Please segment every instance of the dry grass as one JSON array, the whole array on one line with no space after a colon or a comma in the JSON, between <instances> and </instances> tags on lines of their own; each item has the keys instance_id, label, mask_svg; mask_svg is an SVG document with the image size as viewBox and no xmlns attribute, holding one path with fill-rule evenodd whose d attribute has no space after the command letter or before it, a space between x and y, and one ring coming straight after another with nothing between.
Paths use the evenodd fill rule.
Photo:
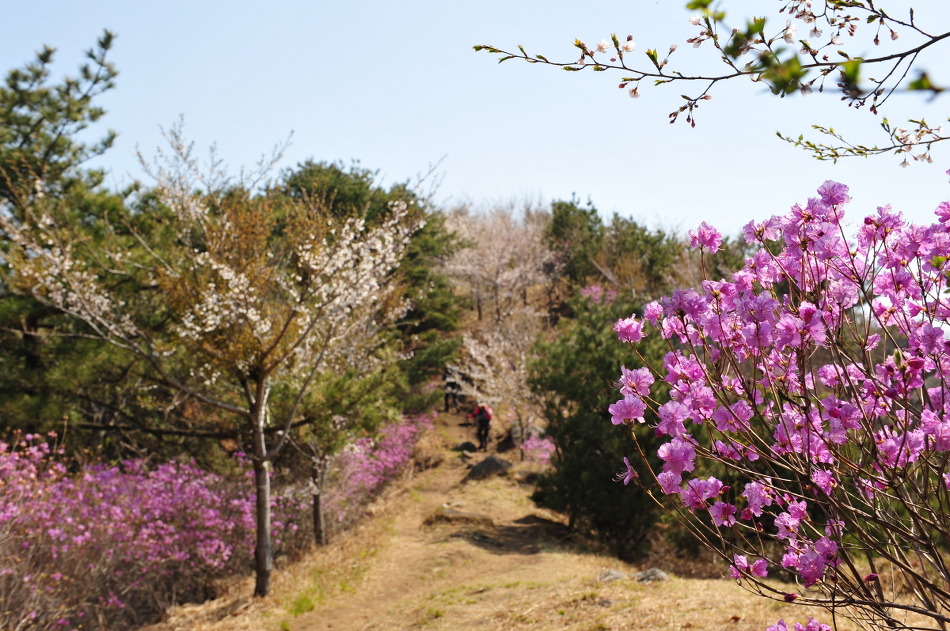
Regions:
<instances>
[{"instance_id":1,"label":"dry grass","mask_svg":"<svg viewBox=\"0 0 950 631\"><path fill-rule=\"evenodd\" d=\"M456 417L444 416L432 435L440 437L441 448L431 442L424 447L431 467L395 486L373 508L374 515L326 548L276 572L271 597L253 600L251 579L229 583L222 598L201 605L181 607L149 631L307 631L442 630L475 629L490 631L559 629L577 631L649 629L655 631L686 629L760 631L780 618L806 621L809 612L802 608L755 597L723 578L682 578L682 574L714 576L717 568L693 561L675 562L663 551L638 568L585 550L572 543L560 516L534 507L528 498L531 487L518 481L530 470L519 462L508 476L461 484L467 466L446 447L466 437ZM604 583L597 577L607 568L628 573L653 566L681 574L661 583L640 584L630 579ZM853 628L846 623L837 628L842 631Z\"/></svg>"}]
</instances>

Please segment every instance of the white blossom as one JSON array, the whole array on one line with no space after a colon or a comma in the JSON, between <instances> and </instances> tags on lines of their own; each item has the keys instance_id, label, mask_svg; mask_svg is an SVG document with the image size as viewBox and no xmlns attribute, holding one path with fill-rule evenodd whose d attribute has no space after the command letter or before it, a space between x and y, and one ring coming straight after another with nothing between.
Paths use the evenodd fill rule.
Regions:
<instances>
[{"instance_id":1,"label":"white blossom","mask_svg":"<svg viewBox=\"0 0 950 631\"><path fill-rule=\"evenodd\" d=\"M790 44L795 42L795 36L797 28L797 25L792 23L789 19L783 33L783 38L785 42Z\"/></svg>"}]
</instances>

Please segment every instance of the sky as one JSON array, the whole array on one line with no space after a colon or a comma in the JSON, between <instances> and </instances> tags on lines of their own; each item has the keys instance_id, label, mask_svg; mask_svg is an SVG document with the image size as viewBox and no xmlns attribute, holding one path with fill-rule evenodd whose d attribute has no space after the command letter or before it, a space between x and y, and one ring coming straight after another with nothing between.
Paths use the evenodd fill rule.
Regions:
<instances>
[{"instance_id":1,"label":"sky","mask_svg":"<svg viewBox=\"0 0 950 631\"><path fill-rule=\"evenodd\" d=\"M883 140L873 114L846 108L833 93L777 100L757 84L735 81L719 86L698 113L698 127L666 123L686 89L677 84L642 90L637 100L617 88L621 76L613 73L571 73L512 60L499 65L491 54L472 51L477 43L511 50L520 44L553 60L575 60L574 38L594 44L612 33L634 35L638 57L647 49L680 46L673 61L687 66L709 62L711 49L694 49L684 41L695 33L683 0L605 0L589 6L563 0L347 0L168 0L160 4L130 1L14 0L6 4L0 31L0 69L22 67L44 43L57 49L55 74L73 73L105 28L117 35L110 57L120 72L116 88L99 99L108 112L97 131L113 128L119 135L113 149L90 165L108 171L107 186L118 188L144 177L135 152L151 156L162 143L161 131L183 118L185 134L201 153L213 144L233 172L252 165L290 137L280 168L290 168L306 159L354 164L377 172L383 186L412 180L431 171L437 204L447 208L464 203L481 209L513 202L544 204L557 199L591 200L606 218L614 212L652 227L684 233L706 220L732 235L751 219L761 220L808 199L827 178L850 186L853 216L862 217L887 202L916 222L929 221L937 204L950 198L950 147L936 147L933 164L900 168L897 156L820 162L775 137L776 130L798 136L815 123L834 127L868 143ZM896 97L887 113L892 122L923 116L933 123L947 119L950 95L929 103L918 95ZM914 3L918 20L937 32L950 31L950 1L924 0ZM730 0L723 5L737 21L753 14L751 7L782 6L779 0ZM950 82L932 56L921 60L943 84ZM946 58L950 44L943 43L935 59ZM906 2L893 0L894 13Z\"/></svg>"}]
</instances>

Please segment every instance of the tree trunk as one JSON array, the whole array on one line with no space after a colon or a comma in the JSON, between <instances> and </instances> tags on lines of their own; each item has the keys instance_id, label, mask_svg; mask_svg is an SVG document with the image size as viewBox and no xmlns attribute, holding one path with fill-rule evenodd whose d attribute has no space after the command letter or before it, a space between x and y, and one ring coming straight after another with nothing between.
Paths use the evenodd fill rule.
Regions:
<instances>
[{"instance_id":1,"label":"tree trunk","mask_svg":"<svg viewBox=\"0 0 950 631\"><path fill-rule=\"evenodd\" d=\"M329 474L330 463L328 458L314 458L312 462L311 474L312 496L313 526L315 543L319 546L326 546L328 542L328 535L325 516L325 505L323 494Z\"/></svg>"},{"instance_id":2,"label":"tree trunk","mask_svg":"<svg viewBox=\"0 0 950 631\"><path fill-rule=\"evenodd\" d=\"M256 497L256 526L255 571L256 577L254 595L260 597L267 596L269 592L271 574L273 569L272 525L271 514L271 484L270 475L271 465L267 457L267 449L265 439L265 430L268 390L265 384L258 382L256 390L256 400L251 407L251 412L253 427L253 444Z\"/></svg>"},{"instance_id":3,"label":"tree trunk","mask_svg":"<svg viewBox=\"0 0 950 631\"><path fill-rule=\"evenodd\" d=\"M313 527L315 544L322 547L327 545L328 541L327 533L326 529L324 505L321 490L315 490L313 494Z\"/></svg>"},{"instance_id":4,"label":"tree trunk","mask_svg":"<svg viewBox=\"0 0 950 631\"><path fill-rule=\"evenodd\" d=\"M273 553L271 533L270 490L270 462L255 459L254 465L256 492L256 526L255 569L256 577L254 595L261 597L268 595L271 574L273 569Z\"/></svg>"},{"instance_id":5,"label":"tree trunk","mask_svg":"<svg viewBox=\"0 0 950 631\"><path fill-rule=\"evenodd\" d=\"M521 462L525 460L525 451L522 447L527 439L528 435L527 419L518 410L516 420L519 430L520 435L519 438L520 442L519 449Z\"/></svg>"}]
</instances>

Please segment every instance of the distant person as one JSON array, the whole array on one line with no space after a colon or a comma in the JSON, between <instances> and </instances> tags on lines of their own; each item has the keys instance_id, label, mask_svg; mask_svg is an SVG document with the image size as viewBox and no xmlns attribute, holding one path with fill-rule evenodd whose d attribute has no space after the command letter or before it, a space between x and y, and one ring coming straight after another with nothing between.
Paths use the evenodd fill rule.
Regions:
<instances>
[{"instance_id":1,"label":"distant person","mask_svg":"<svg viewBox=\"0 0 950 631\"><path fill-rule=\"evenodd\" d=\"M467 418L474 420L476 424L476 434L479 444L478 449L481 451L487 451L490 433L490 427L493 416L492 408L484 402L479 402L474 411Z\"/></svg>"},{"instance_id":2,"label":"distant person","mask_svg":"<svg viewBox=\"0 0 950 631\"><path fill-rule=\"evenodd\" d=\"M453 365L449 365L444 368L442 377L444 382L444 400L445 412L449 412L450 406L454 408L456 413L460 413L459 402L459 397L461 389L459 369Z\"/></svg>"}]
</instances>

